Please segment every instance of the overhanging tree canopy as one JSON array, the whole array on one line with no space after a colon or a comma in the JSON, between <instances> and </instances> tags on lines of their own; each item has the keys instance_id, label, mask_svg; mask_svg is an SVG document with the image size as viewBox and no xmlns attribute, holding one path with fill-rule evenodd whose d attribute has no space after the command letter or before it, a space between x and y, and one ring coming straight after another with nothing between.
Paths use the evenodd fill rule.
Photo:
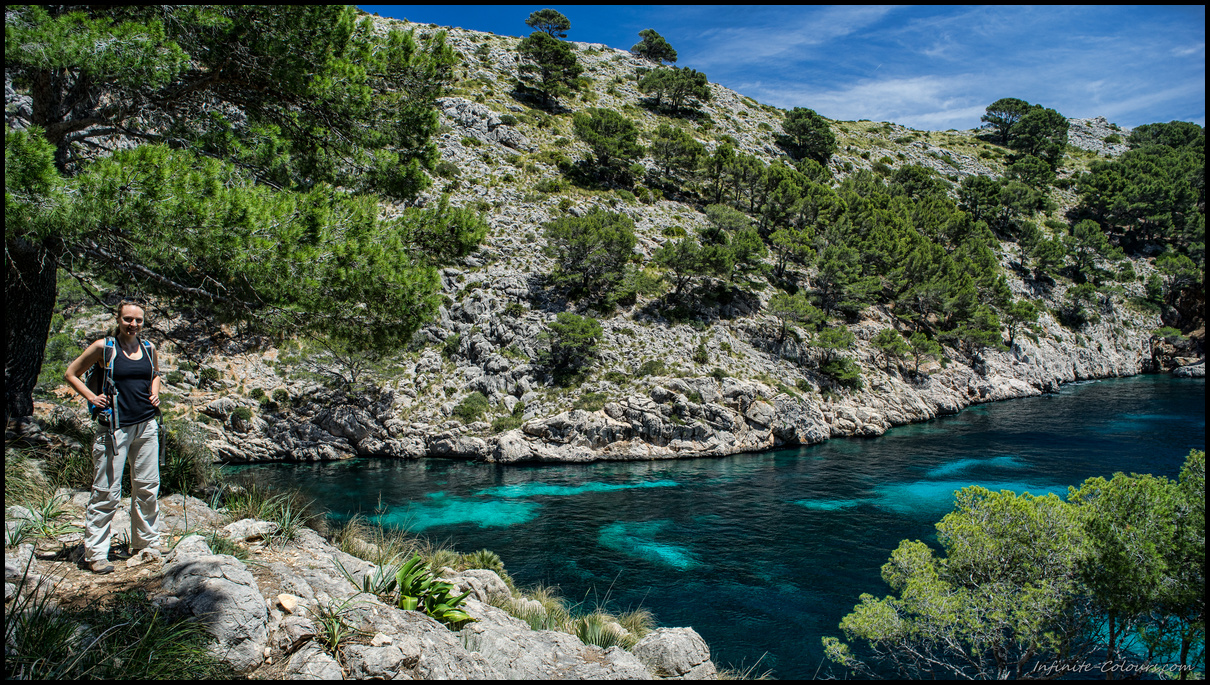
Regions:
<instances>
[{"instance_id":1,"label":"overhanging tree canopy","mask_svg":"<svg viewBox=\"0 0 1210 685\"><path fill-rule=\"evenodd\" d=\"M439 32L420 45L410 32L375 36L373 22L350 7L92 7L81 9L33 6L6 11L6 72L29 106L17 115L24 130L6 130L6 417L29 416L56 293L56 270L84 263L118 278L136 291L185 298L227 316L277 328L318 330L360 345L390 346L406 339L436 307L436 260L473 248L487 228L477 216L443 206L433 210L411 209L389 222L378 219L379 195L410 204L430 182L424 171L438 156L431 138L439 123L432 103L448 83L455 57Z\"/></svg>"}]
</instances>

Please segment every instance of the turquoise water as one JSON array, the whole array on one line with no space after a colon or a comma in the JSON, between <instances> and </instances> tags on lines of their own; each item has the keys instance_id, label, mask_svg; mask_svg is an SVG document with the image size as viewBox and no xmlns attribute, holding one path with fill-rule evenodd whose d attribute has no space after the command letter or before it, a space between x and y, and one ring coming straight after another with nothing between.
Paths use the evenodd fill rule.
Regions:
<instances>
[{"instance_id":1,"label":"turquoise water","mask_svg":"<svg viewBox=\"0 0 1210 685\"><path fill-rule=\"evenodd\" d=\"M932 541L934 523L952 507L954 489L974 484L997 490L1061 493L1089 477L1124 471L1176 476L1189 449L1205 449L1205 382L1147 376L1066 386L1059 394L979 406L954 416L894 429L879 438L830 441L821 445L733 457L671 461L506 467L444 460L400 461L373 458L332 464L281 464L241 467L272 482L304 489L338 517L359 513L412 530L465 551L486 548L498 552L519 584L557 584L567 599L622 610L642 606L653 611L661 625L692 626L708 641L717 664L758 667L780 678L811 678L823 659L820 636L840 635L837 624L864 592L887 593L878 571L902 538Z\"/></svg>"}]
</instances>

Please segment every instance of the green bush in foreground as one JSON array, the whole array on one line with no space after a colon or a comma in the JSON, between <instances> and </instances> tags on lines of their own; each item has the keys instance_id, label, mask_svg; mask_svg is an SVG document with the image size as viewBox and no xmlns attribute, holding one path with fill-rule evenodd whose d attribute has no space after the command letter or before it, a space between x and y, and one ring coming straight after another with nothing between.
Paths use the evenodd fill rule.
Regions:
<instances>
[{"instance_id":1,"label":"green bush in foreground","mask_svg":"<svg viewBox=\"0 0 1210 685\"><path fill-rule=\"evenodd\" d=\"M907 679L931 676L965 679L1052 678L1081 673L1088 664L1104 664L1110 673L1143 673L1145 668L1158 667L1156 675L1195 677L1204 672L1205 498L1205 452L1191 451L1177 481L1150 475L1115 474L1112 479L1090 478L1079 488L1070 488L1066 501L1051 493L1042 497L970 486L957 493L956 509L936 525L940 554L922 541L903 540L881 572L895 594L879 599L867 593L839 625L848 639L864 642L870 656L859 657L835 637L822 638L827 657L857 675L885 674L889 668Z\"/></svg>"}]
</instances>

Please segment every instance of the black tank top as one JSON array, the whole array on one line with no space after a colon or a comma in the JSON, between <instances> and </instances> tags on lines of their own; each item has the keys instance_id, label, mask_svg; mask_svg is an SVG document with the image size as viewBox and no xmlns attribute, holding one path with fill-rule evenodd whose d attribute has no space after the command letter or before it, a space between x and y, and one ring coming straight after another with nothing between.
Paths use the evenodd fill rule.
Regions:
<instances>
[{"instance_id":1,"label":"black tank top","mask_svg":"<svg viewBox=\"0 0 1210 685\"><path fill-rule=\"evenodd\" d=\"M150 402L150 390L153 377L153 366L147 350L140 341L138 345L143 358L136 360L130 360L116 343L114 349L113 382L118 393L117 399L119 426L124 427L144 422L155 417L156 409Z\"/></svg>"}]
</instances>

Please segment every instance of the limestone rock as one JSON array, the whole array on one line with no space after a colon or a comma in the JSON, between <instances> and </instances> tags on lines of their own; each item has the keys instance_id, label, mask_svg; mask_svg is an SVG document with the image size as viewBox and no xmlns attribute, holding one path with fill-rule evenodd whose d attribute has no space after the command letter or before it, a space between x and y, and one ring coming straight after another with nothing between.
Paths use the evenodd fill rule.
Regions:
<instances>
[{"instance_id":1,"label":"limestone rock","mask_svg":"<svg viewBox=\"0 0 1210 685\"><path fill-rule=\"evenodd\" d=\"M1205 361L1204 359L1194 363L1179 367L1172 372L1174 377L1197 378L1205 378Z\"/></svg>"},{"instance_id":2,"label":"limestone rock","mask_svg":"<svg viewBox=\"0 0 1210 685\"><path fill-rule=\"evenodd\" d=\"M238 672L246 672L260 665L264 657L264 649L269 639L267 608L253 576L240 561L229 555L197 554L202 551L210 552L199 536L190 536L181 542L170 554L163 570L163 592L180 600L179 607L197 617L215 639L214 653Z\"/></svg>"},{"instance_id":3,"label":"limestone rock","mask_svg":"<svg viewBox=\"0 0 1210 685\"><path fill-rule=\"evenodd\" d=\"M710 658L709 648L703 639L691 628L659 628L644 636L632 650L633 655L656 675L663 678L690 679L712 679L717 677L717 672Z\"/></svg>"},{"instance_id":4,"label":"limestone rock","mask_svg":"<svg viewBox=\"0 0 1210 685\"><path fill-rule=\"evenodd\" d=\"M412 640L402 643L411 649L406 654L402 647L391 644L377 646L354 644L344 648L344 657L351 679L392 679L399 675L401 671L415 666L420 658L419 642Z\"/></svg>"},{"instance_id":5,"label":"limestone rock","mask_svg":"<svg viewBox=\"0 0 1210 685\"><path fill-rule=\"evenodd\" d=\"M652 678L643 664L631 654L618 647L606 649L584 644L574 636L563 632L545 630L533 631L527 624L497 608L469 598L465 608L477 621L464 627L460 633L462 643L489 663L506 679L542 680L561 679L609 679L646 680Z\"/></svg>"},{"instance_id":6,"label":"limestone rock","mask_svg":"<svg viewBox=\"0 0 1210 685\"><path fill-rule=\"evenodd\" d=\"M291 657L286 667L285 679L292 680L344 680L343 672L336 660L316 644L312 643L304 646Z\"/></svg>"},{"instance_id":7,"label":"limestone rock","mask_svg":"<svg viewBox=\"0 0 1210 685\"><path fill-rule=\"evenodd\" d=\"M531 460L533 456L533 450L529 442L525 438L522 430L517 429L506 432L497 439L495 448L491 455L491 461L504 464Z\"/></svg>"},{"instance_id":8,"label":"limestone rock","mask_svg":"<svg viewBox=\"0 0 1210 685\"><path fill-rule=\"evenodd\" d=\"M229 524L221 529L222 536L238 541L242 541L264 539L277 532L279 525L273 522L263 521L247 518Z\"/></svg>"},{"instance_id":9,"label":"limestone rock","mask_svg":"<svg viewBox=\"0 0 1210 685\"><path fill-rule=\"evenodd\" d=\"M494 598L511 596L510 590L497 573L487 569L468 569L443 579L454 585L454 594L461 594L470 590L472 597L486 603L491 602Z\"/></svg>"}]
</instances>

